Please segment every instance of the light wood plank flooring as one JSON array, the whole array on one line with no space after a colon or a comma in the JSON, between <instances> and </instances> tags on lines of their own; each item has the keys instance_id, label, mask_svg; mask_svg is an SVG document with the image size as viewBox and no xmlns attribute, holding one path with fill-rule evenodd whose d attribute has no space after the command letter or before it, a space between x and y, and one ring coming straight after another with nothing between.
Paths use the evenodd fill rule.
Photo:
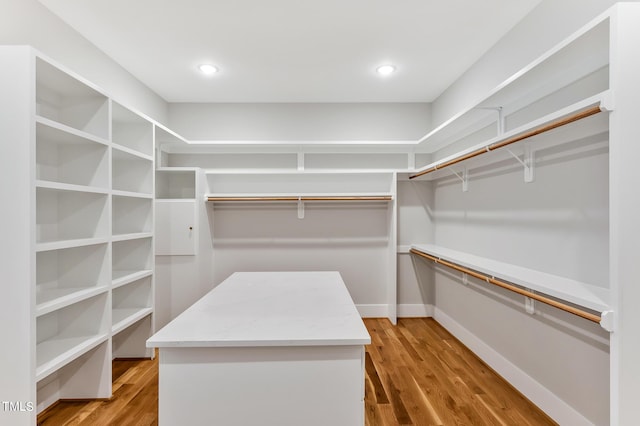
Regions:
<instances>
[{"instance_id":1,"label":"light wood plank flooring","mask_svg":"<svg viewBox=\"0 0 640 426\"><path fill-rule=\"evenodd\" d=\"M556 424L487 366L431 318L417 319L401 319L396 327L384 319L364 319L372 338L372 344L367 347L366 360L366 425L371 426L416 425L550 425ZM99 426L103 425L134 426L157 425L158 389L158 367L157 360L116 360L113 365L113 397L107 401L66 401L58 403L38 416L38 426Z\"/></svg>"}]
</instances>

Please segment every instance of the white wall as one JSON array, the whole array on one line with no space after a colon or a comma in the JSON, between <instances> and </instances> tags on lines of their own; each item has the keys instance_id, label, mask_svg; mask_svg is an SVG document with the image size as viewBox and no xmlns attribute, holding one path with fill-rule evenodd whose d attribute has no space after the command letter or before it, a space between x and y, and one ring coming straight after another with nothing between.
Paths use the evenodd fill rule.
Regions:
<instances>
[{"instance_id":1,"label":"white wall","mask_svg":"<svg viewBox=\"0 0 640 426\"><path fill-rule=\"evenodd\" d=\"M110 96L122 103L141 112L162 123L166 123L168 119L168 107L166 102L69 26L53 14L36 0L0 0L0 44L13 45L31 45L46 55L100 87Z\"/></svg>"},{"instance_id":2,"label":"white wall","mask_svg":"<svg viewBox=\"0 0 640 426\"><path fill-rule=\"evenodd\" d=\"M369 104L365 103L339 104L209 104L179 103L170 105L169 110L171 128L188 139L195 140L290 140L298 141L361 140L416 140L428 131L431 121L430 103L387 103Z\"/></svg>"},{"instance_id":3,"label":"white wall","mask_svg":"<svg viewBox=\"0 0 640 426\"><path fill-rule=\"evenodd\" d=\"M434 126L446 121L449 117L474 104L483 95L490 91L500 83L559 42L577 30L599 14L603 12L617 1L611 0L543 0L538 6L496 44L478 61L441 95L436 100L432 105L433 122Z\"/></svg>"}]
</instances>

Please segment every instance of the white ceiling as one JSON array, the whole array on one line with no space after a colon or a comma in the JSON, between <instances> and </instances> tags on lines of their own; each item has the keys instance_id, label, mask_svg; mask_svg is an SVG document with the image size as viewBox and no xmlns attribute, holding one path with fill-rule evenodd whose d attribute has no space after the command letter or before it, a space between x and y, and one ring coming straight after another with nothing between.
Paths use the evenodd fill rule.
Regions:
<instances>
[{"instance_id":1,"label":"white ceiling","mask_svg":"<svg viewBox=\"0 0 640 426\"><path fill-rule=\"evenodd\" d=\"M168 102L431 102L535 6L540 0L189 0L39 0L47 7ZM212 77L201 76L195 67L202 62L212 62L222 70ZM398 70L391 76L383 78L375 74L375 67L384 63L394 63Z\"/></svg>"}]
</instances>

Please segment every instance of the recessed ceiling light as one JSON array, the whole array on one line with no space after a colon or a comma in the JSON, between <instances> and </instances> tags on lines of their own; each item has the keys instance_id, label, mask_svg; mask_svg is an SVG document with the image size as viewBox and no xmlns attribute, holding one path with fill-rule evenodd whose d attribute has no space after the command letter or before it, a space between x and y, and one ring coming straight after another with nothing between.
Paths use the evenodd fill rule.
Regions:
<instances>
[{"instance_id":1,"label":"recessed ceiling light","mask_svg":"<svg viewBox=\"0 0 640 426\"><path fill-rule=\"evenodd\" d=\"M392 65L382 65L378 67L377 66L376 70L378 74L385 76L392 74L396 69L396 67Z\"/></svg>"},{"instance_id":2,"label":"recessed ceiling light","mask_svg":"<svg viewBox=\"0 0 640 426\"><path fill-rule=\"evenodd\" d=\"M198 66L198 68L203 74L208 75L212 75L218 72L219 70L216 66L209 64L202 64Z\"/></svg>"}]
</instances>

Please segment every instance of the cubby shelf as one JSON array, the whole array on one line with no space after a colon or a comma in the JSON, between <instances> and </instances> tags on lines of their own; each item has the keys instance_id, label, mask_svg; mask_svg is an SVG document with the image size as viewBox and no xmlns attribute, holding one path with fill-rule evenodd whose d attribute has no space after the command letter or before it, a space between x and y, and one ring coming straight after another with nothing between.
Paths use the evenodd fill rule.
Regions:
<instances>
[{"instance_id":1,"label":"cubby shelf","mask_svg":"<svg viewBox=\"0 0 640 426\"><path fill-rule=\"evenodd\" d=\"M114 270L112 274L113 279L112 282L112 288L116 288L130 283L149 276L153 274L153 270Z\"/></svg>"},{"instance_id":2,"label":"cubby shelf","mask_svg":"<svg viewBox=\"0 0 640 426\"><path fill-rule=\"evenodd\" d=\"M110 142L106 139L95 135L75 128L53 120L42 116L36 116L37 130L44 139L49 140L58 144L81 145L89 143L97 143L106 147Z\"/></svg>"},{"instance_id":3,"label":"cubby shelf","mask_svg":"<svg viewBox=\"0 0 640 426\"><path fill-rule=\"evenodd\" d=\"M63 71L40 57L36 57L36 114L40 116L80 131L102 138L108 138L109 132L109 101L107 97L96 89Z\"/></svg>"},{"instance_id":4,"label":"cubby shelf","mask_svg":"<svg viewBox=\"0 0 640 426\"><path fill-rule=\"evenodd\" d=\"M35 374L37 382L39 381L107 340L109 336L108 333L96 334L87 333L83 335L61 335L54 339L48 340L38 344L36 351L37 365Z\"/></svg>"},{"instance_id":5,"label":"cubby shelf","mask_svg":"<svg viewBox=\"0 0 640 426\"><path fill-rule=\"evenodd\" d=\"M109 290L109 286L95 286L91 287L71 287L48 289L37 292L36 297L36 309L35 311L36 317L43 315L106 292Z\"/></svg>"},{"instance_id":6,"label":"cubby shelf","mask_svg":"<svg viewBox=\"0 0 640 426\"><path fill-rule=\"evenodd\" d=\"M113 309L112 316L113 321L112 332L113 334L117 334L145 317L149 315L153 312L153 308L119 308L117 309Z\"/></svg>"}]
</instances>

